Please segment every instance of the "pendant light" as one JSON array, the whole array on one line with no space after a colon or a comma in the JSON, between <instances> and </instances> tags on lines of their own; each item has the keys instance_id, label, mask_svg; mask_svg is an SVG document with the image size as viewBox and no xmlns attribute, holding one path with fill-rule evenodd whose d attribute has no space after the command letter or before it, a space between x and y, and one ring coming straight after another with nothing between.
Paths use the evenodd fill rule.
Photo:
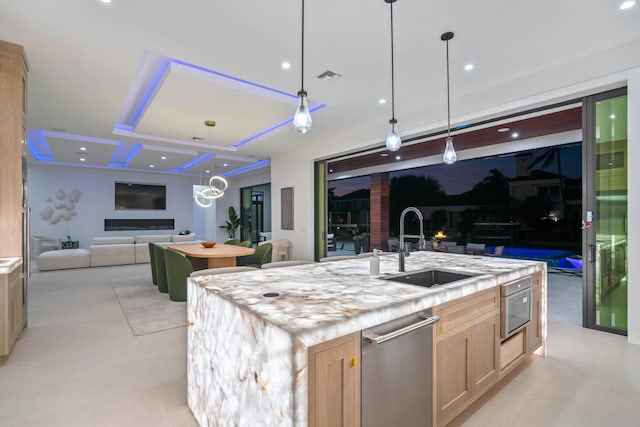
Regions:
<instances>
[{"instance_id":1,"label":"pendant light","mask_svg":"<svg viewBox=\"0 0 640 427\"><path fill-rule=\"evenodd\" d=\"M397 121L395 117L395 102L394 79L394 60L393 17L393 4L397 0L383 0L390 5L391 50L391 73L392 105L392 117L390 121L390 130L386 139L386 147L388 150L393 152L400 149L402 142L400 136L396 130Z\"/></svg>"},{"instance_id":2,"label":"pendant light","mask_svg":"<svg viewBox=\"0 0 640 427\"><path fill-rule=\"evenodd\" d=\"M301 88L298 92L298 105L293 120L293 125L296 131L304 134L311 128L312 122L307 99L307 93L304 89L304 8L304 0L302 0L302 15L301 48Z\"/></svg>"},{"instance_id":3,"label":"pendant light","mask_svg":"<svg viewBox=\"0 0 640 427\"><path fill-rule=\"evenodd\" d=\"M201 164L200 184L202 188L194 192L194 201L200 206L206 208L212 206L213 200L223 196L228 186L228 182L223 177L214 175L211 176L208 181L208 185L203 185L203 178L204 160ZM211 143L213 146L213 129L216 125L216 121L208 120L203 123L210 129L210 137ZM212 165L211 172L216 168ZM210 157L215 157L212 152Z\"/></svg>"},{"instance_id":4,"label":"pendant light","mask_svg":"<svg viewBox=\"0 0 640 427\"><path fill-rule=\"evenodd\" d=\"M443 163L450 165L456 163L457 157L453 144L453 139L451 136L450 113L450 99L449 54L449 42L454 36L454 32L447 32L441 35L441 40L446 42L446 55L447 89L447 133L446 144L443 156Z\"/></svg>"}]
</instances>

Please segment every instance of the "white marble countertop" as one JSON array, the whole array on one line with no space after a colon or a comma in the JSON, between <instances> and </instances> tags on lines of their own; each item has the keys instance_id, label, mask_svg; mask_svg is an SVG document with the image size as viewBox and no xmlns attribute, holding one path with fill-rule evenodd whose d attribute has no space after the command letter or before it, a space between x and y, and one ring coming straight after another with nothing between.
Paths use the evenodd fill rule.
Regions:
<instances>
[{"instance_id":1,"label":"white marble countertop","mask_svg":"<svg viewBox=\"0 0 640 427\"><path fill-rule=\"evenodd\" d=\"M14 271L14 270L22 265L22 257L12 257L10 258L0 258L0 274L8 274Z\"/></svg>"},{"instance_id":2,"label":"white marble countertop","mask_svg":"<svg viewBox=\"0 0 640 427\"><path fill-rule=\"evenodd\" d=\"M424 309L541 271L546 268L545 263L494 257L462 255L432 252L415 252L405 259L405 269L407 273L430 268L435 268L477 275L450 285L427 288L380 279L387 276L398 274L398 254L380 256L380 276L369 276L370 258L365 258L211 276L203 276L191 279L208 293L212 292L289 333L308 346L376 325ZM268 293L277 293L278 297L264 297Z\"/></svg>"}]
</instances>

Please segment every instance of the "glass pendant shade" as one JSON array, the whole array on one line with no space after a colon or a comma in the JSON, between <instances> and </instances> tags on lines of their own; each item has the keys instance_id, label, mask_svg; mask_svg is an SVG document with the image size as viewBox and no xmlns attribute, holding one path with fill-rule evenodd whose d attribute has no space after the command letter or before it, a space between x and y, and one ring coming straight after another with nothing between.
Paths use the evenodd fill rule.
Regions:
<instances>
[{"instance_id":1,"label":"glass pendant shade","mask_svg":"<svg viewBox=\"0 0 640 427\"><path fill-rule=\"evenodd\" d=\"M311 127L312 123L312 119L310 113L308 105L307 96L306 92L301 91L297 93L299 98L297 110L294 116L293 123L295 130L303 134L307 132Z\"/></svg>"},{"instance_id":2,"label":"glass pendant shade","mask_svg":"<svg viewBox=\"0 0 640 427\"><path fill-rule=\"evenodd\" d=\"M401 146L402 142L399 134L395 129L395 123L392 121L390 130L387 136L386 141L386 148L390 151L394 152L398 150Z\"/></svg>"},{"instance_id":3,"label":"glass pendant shade","mask_svg":"<svg viewBox=\"0 0 640 427\"><path fill-rule=\"evenodd\" d=\"M446 140L446 145L445 150L443 154L443 161L444 163L449 165L454 164L457 160L457 155L454 148L453 144L453 140L451 137L447 137Z\"/></svg>"}]
</instances>

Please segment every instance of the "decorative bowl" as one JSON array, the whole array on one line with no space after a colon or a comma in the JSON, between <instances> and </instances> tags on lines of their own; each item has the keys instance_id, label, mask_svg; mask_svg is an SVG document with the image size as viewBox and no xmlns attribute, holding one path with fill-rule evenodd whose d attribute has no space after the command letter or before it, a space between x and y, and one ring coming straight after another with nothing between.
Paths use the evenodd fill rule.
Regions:
<instances>
[{"instance_id":1,"label":"decorative bowl","mask_svg":"<svg viewBox=\"0 0 640 427\"><path fill-rule=\"evenodd\" d=\"M216 242L210 241L205 241L200 244L205 248L213 248L216 244Z\"/></svg>"}]
</instances>

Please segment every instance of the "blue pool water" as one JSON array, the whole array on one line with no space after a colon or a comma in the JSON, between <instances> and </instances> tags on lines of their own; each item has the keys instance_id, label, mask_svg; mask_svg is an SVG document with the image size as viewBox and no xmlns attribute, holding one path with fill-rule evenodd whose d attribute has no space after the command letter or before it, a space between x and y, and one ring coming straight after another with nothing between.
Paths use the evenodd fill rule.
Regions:
<instances>
[{"instance_id":1,"label":"blue pool water","mask_svg":"<svg viewBox=\"0 0 640 427\"><path fill-rule=\"evenodd\" d=\"M521 248L505 247L504 249L503 256L509 258L523 259L547 262L548 267L556 267L569 269L582 270L582 263L578 252L569 250L536 249L530 248ZM493 248L491 248L491 252L493 252Z\"/></svg>"}]
</instances>

